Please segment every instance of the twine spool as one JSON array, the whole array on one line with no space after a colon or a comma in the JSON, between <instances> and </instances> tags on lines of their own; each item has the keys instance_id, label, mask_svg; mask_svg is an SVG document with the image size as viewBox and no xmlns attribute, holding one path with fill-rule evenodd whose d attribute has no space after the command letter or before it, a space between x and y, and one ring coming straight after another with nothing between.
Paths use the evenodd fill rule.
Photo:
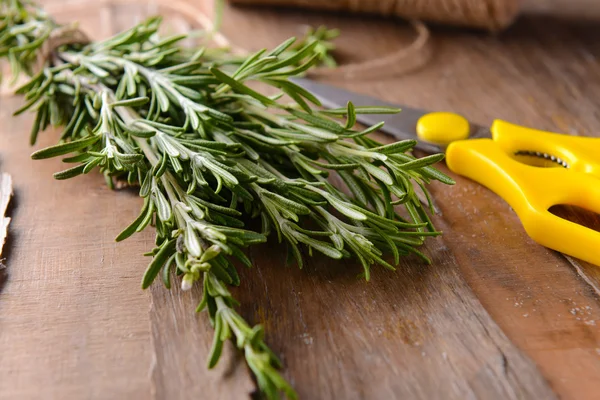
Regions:
<instances>
[{"instance_id":1,"label":"twine spool","mask_svg":"<svg viewBox=\"0 0 600 400\"><path fill-rule=\"evenodd\" d=\"M487 29L491 31L498 31L511 24L518 14L520 9L520 0L514 0L326 0L229 0L235 4L244 4L299 7L322 10L338 11L399 17L410 20L417 20Z\"/></svg>"}]
</instances>

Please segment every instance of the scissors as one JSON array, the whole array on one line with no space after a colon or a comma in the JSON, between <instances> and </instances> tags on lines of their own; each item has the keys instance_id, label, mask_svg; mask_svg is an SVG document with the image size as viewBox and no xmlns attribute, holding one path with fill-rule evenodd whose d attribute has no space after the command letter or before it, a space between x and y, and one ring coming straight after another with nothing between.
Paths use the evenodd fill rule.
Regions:
<instances>
[{"instance_id":1,"label":"scissors","mask_svg":"<svg viewBox=\"0 0 600 400\"><path fill-rule=\"evenodd\" d=\"M475 181L491 190L505 200L517 214L527 234L537 243L554 250L600 266L600 232L559 217L548 211L554 205L570 205L600 213L600 163L596 161L600 158L600 139L588 137L578 137L538 130L516 125L502 120L495 120L490 128L471 123L464 116L451 112L430 112L391 104L369 96L351 92L304 78L293 78L292 81L308 90L319 99L326 108L345 108L349 100L356 106L381 106L401 108L401 113L388 115L357 115L357 121L366 125L385 123L381 130L399 140L417 139L416 148L429 153L445 152L447 165L451 171ZM532 162L524 163L521 156L531 156L546 163ZM556 168L546 168L550 164Z\"/></svg>"}]
</instances>

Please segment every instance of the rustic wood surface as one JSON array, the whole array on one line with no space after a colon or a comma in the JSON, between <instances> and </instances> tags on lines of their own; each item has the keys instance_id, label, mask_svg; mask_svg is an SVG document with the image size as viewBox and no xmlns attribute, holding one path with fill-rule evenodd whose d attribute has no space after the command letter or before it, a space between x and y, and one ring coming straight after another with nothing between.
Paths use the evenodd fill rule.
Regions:
<instances>
[{"instance_id":1,"label":"rustic wood surface","mask_svg":"<svg viewBox=\"0 0 600 400\"><path fill-rule=\"evenodd\" d=\"M242 302L241 313L252 322L265 324L268 342L284 361L286 375L305 399L479 398L492 399L596 399L600 390L600 269L565 257L535 244L525 234L517 218L502 200L482 187L459 177L455 187L432 186L439 213L435 223L446 233L424 247L435 263L429 267L412 258L403 260L396 274L376 269L371 284L357 279L358 266L313 257L303 271L284 267L284 256L276 245L257 246L250 253L256 268L241 271L243 284L234 294ZM27 138L32 116L10 117L21 99L0 97L0 168L13 176L15 192L9 241L5 247L7 273L0 277L0 399L68 398L247 399L254 386L239 354L229 348L216 371L206 372L205 361L212 333L205 315L194 315L200 292L168 292L157 284L145 293L138 288L147 259L140 255L153 245L150 230L117 245L112 239L136 214L141 201L132 191L109 192L100 176L93 175L56 183L50 175L61 168L59 160L31 161ZM482 33L437 28L433 33L434 57L418 72L372 80L335 82L348 88L412 106L460 111L481 124L500 118L527 125L574 134L598 134L600 93L600 34L595 27L539 20L525 20L496 38ZM291 35L300 35L305 24L341 27L338 55L344 64L384 55L411 41L413 31L399 22L312 13L226 8L223 31L232 42L249 50L274 45ZM59 0L45 0L65 18L83 20L83 28L97 37L106 36L161 8L133 6L92 6L65 12ZM52 144L57 132L44 133L39 147ZM562 214L600 225L567 209Z\"/></svg>"}]
</instances>

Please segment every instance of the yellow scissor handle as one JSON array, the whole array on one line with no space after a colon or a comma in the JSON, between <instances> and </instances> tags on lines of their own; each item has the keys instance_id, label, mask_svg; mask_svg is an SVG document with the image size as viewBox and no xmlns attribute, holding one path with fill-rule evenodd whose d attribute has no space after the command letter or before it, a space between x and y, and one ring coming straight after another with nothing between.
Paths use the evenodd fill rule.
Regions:
<instances>
[{"instance_id":1,"label":"yellow scissor handle","mask_svg":"<svg viewBox=\"0 0 600 400\"><path fill-rule=\"evenodd\" d=\"M447 165L454 172L469 178L487 187L499 195L514 209L529 236L538 243L544 246L600 266L600 233L580 225L561 218L548 211L554 205L574 205L600 214L600 165L593 160L600 158L600 139L570 136L531 129L496 120L491 128L493 139L478 139L455 141L448 146L446 154ZM570 168L541 168L519 162L513 156L517 151L532 150L557 156L568 164Z\"/></svg>"}]
</instances>

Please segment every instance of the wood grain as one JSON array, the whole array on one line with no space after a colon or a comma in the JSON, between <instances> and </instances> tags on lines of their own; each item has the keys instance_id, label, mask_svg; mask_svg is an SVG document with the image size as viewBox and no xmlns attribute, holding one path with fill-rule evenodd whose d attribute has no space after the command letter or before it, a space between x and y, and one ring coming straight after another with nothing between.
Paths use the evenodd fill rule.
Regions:
<instances>
[{"instance_id":1,"label":"wood grain","mask_svg":"<svg viewBox=\"0 0 600 400\"><path fill-rule=\"evenodd\" d=\"M600 391L600 303L595 287L597 267L580 264L534 244L527 238L511 210L497 196L469 181L458 178L456 187L432 186L439 213L435 222L446 234L428 243L424 250L434 259L430 267L413 258L404 259L396 274L376 269L369 284L357 279L358 266L314 257L303 270L285 267L282 249L272 244L254 248L250 255L256 267L241 270L242 286L234 291L246 319L266 326L268 342L284 361L285 373L304 399L443 399L594 399ZM58 160L31 162L27 139L31 116L11 118L19 99L0 100L2 169L14 176L16 197L7 256L8 277L0 293L0 399L74 398L245 399L254 387L238 353L229 348L215 371L207 372L205 363L212 332L204 314L194 314L199 292L166 291L158 284L145 293L138 288L147 260L140 255L153 245L150 230L116 245L112 238L135 216L141 201L129 191L110 192L100 177L92 175L65 182L52 181L51 173L62 168ZM593 26L568 26L527 19L500 37L443 29L434 30L435 56L424 69L409 75L389 75L378 80L337 82L349 88L413 106L460 111L483 124L498 116L513 122L575 134L592 134L598 120L600 36ZM412 40L411 28L382 20L300 12L226 8L224 31L234 44L251 50L271 46L291 35L300 35L306 22L343 28L337 56L345 64L388 53ZM125 27L153 7L92 6L68 15L85 21L82 26L98 38ZM51 144L57 134L49 131L40 146ZM45 4L64 4L56 0L45 0Z\"/></svg>"},{"instance_id":2,"label":"wood grain","mask_svg":"<svg viewBox=\"0 0 600 400\"><path fill-rule=\"evenodd\" d=\"M251 253L256 269L244 271L243 279L247 286L236 293L242 304L242 312L264 323L269 341L284 359L287 378L293 381L303 399L386 399L391 398L406 399L467 399L488 398L493 399L554 398L553 394L531 361L509 341L481 306L458 272L457 262L441 240L428 246L435 267L427 266L415 259L403 260L396 273L375 271L372 282L366 283L357 277L359 270L356 265L313 258L303 271L284 267L283 251L276 256L265 246L253 249Z\"/></svg>"},{"instance_id":3,"label":"wood grain","mask_svg":"<svg viewBox=\"0 0 600 400\"><path fill-rule=\"evenodd\" d=\"M242 356L231 343L225 346L222 357L215 369L208 371L206 365L207 357L212 341L212 330L206 314L195 314L194 310L200 300L200 290L196 288L190 292L183 292L177 287L169 291L157 284L151 289L152 301L149 313L154 347L154 358L151 377L154 399L189 399L204 396L217 400L234 400L248 398L255 388Z\"/></svg>"}]
</instances>

